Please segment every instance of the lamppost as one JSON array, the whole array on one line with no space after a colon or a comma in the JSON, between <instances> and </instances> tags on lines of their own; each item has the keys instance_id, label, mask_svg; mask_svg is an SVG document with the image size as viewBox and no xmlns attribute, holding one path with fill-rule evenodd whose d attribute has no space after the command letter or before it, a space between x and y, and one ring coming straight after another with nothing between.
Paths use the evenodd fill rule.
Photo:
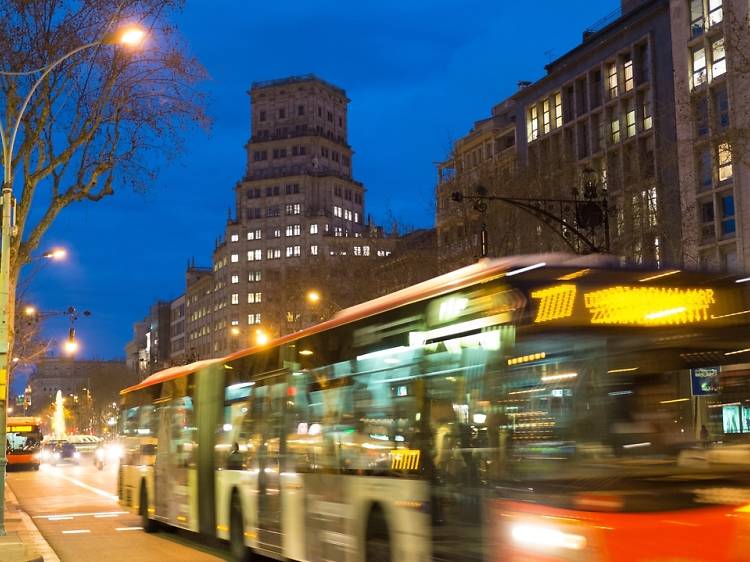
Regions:
<instances>
[{"instance_id":1,"label":"lamppost","mask_svg":"<svg viewBox=\"0 0 750 562\"><path fill-rule=\"evenodd\" d=\"M341 307L337 305L334 301L327 296L324 298L319 291L312 289L305 294L305 300L311 305L316 307L324 303L325 309L320 311L319 321L325 321L332 317Z\"/></svg>"},{"instance_id":2,"label":"lamppost","mask_svg":"<svg viewBox=\"0 0 750 562\"><path fill-rule=\"evenodd\" d=\"M6 441L6 414L8 394L9 351L10 343L9 339L10 283L10 257L11 239L15 234L15 228L13 212L14 201L12 189L13 183L13 155L15 143L23 116L34 93L51 71L81 51L104 45L120 45L135 47L141 44L145 36L145 32L137 26L128 26L106 34L98 40L77 47L46 66L35 70L20 72L0 72L8 76L40 75L29 90L16 115L12 127L8 131L0 122L0 140L2 144L3 181L2 190L2 207L0 229L0 536L5 535L4 516L4 489L7 460Z\"/></svg>"},{"instance_id":3,"label":"lamppost","mask_svg":"<svg viewBox=\"0 0 750 562\"><path fill-rule=\"evenodd\" d=\"M487 189L480 185L476 187L476 194L472 195L456 192L451 195L454 202L472 201L475 209L482 215L481 241L481 256L486 257L488 253L488 234L484 215L488 209L488 201L500 201L520 209L530 214L554 230L575 253L610 253L609 207L606 187L599 184L596 171L586 168L583 173L583 184L581 190L574 186L571 199L523 198L506 197L489 195Z\"/></svg>"}]
</instances>

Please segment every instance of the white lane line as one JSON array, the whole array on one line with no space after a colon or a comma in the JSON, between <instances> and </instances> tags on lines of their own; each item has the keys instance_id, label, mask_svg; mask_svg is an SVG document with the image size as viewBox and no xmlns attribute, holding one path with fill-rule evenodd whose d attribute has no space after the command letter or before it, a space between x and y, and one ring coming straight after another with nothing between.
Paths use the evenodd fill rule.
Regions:
<instances>
[{"instance_id":1,"label":"white lane line","mask_svg":"<svg viewBox=\"0 0 750 562\"><path fill-rule=\"evenodd\" d=\"M107 511L105 512L85 512L73 513L57 514L37 515L32 517L35 519L45 519L57 517L69 517L92 516L103 515L107 516L112 515L110 516L129 514L125 511Z\"/></svg>"},{"instance_id":2,"label":"white lane line","mask_svg":"<svg viewBox=\"0 0 750 562\"><path fill-rule=\"evenodd\" d=\"M89 485L77 479L66 476L56 471L51 473L58 477L68 481L82 488L92 492L96 494L109 499L113 501L117 501L119 499L117 495L113 495L106 491Z\"/></svg>"},{"instance_id":3,"label":"white lane line","mask_svg":"<svg viewBox=\"0 0 750 562\"><path fill-rule=\"evenodd\" d=\"M50 521L56 521L71 520L75 517L71 516L51 516L46 518Z\"/></svg>"},{"instance_id":4,"label":"white lane line","mask_svg":"<svg viewBox=\"0 0 750 562\"><path fill-rule=\"evenodd\" d=\"M62 534L81 534L88 533L92 532L88 529L78 529L74 530L66 530L62 531Z\"/></svg>"},{"instance_id":5,"label":"white lane line","mask_svg":"<svg viewBox=\"0 0 750 562\"><path fill-rule=\"evenodd\" d=\"M136 526L134 527L119 527L114 529L117 531L129 531L142 530L143 528L144 527Z\"/></svg>"},{"instance_id":6,"label":"white lane line","mask_svg":"<svg viewBox=\"0 0 750 562\"><path fill-rule=\"evenodd\" d=\"M110 513L108 514L96 514L95 513L94 518L110 518L119 517L120 513Z\"/></svg>"}]
</instances>

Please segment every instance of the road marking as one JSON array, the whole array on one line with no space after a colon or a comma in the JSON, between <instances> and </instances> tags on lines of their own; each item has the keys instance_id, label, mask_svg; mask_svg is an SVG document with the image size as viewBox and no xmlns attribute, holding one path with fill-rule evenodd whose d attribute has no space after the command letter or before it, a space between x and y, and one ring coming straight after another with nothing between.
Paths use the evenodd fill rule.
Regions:
<instances>
[{"instance_id":1,"label":"road marking","mask_svg":"<svg viewBox=\"0 0 750 562\"><path fill-rule=\"evenodd\" d=\"M68 481L82 488L90 491L96 494L109 499L113 501L117 501L119 499L117 495L113 495L106 491L87 484L77 479L66 476L62 474L58 471L52 471L52 475L53 474L58 477Z\"/></svg>"},{"instance_id":2,"label":"road marking","mask_svg":"<svg viewBox=\"0 0 750 562\"><path fill-rule=\"evenodd\" d=\"M46 518L50 521L54 521L71 520L75 517L72 516L51 516Z\"/></svg>"},{"instance_id":3,"label":"road marking","mask_svg":"<svg viewBox=\"0 0 750 562\"><path fill-rule=\"evenodd\" d=\"M78 517L82 516L113 515L111 516L129 514L125 511L108 511L106 512L86 512L74 513L56 514L38 515L31 517L37 519L46 519L58 517Z\"/></svg>"},{"instance_id":4,"label":"road marking","mask_svg":"<svg viewBox=\"0 0 750 562\"><path fill-rule=\"evenodd\" d=\"M134 527L123 527L115 528L116 531L129 531L142 530L143 528L144 527L136 526Z\"/></svg>"},{"instance_id":5,"label":"road marking","mask_svg":"<svg viewBox=\"0 0 750 562\"><path fill-rule=\"evenodd\" d=\"M75 530L66 530L62 531L62 534L81 534L88 533L92 532L88 529L79 529Z\"/></svg>"},{"instance_id":6,"label":"road marking","mask_svg":"<svg viewBox=\"0 0 750 562\"><path fill-rule=\"evenodd\" d=\"M110 518L119 517L120 513L114 512L115 513L100 514L96 514L95 513L94 518Z\"/></svg>"}]
</instances>

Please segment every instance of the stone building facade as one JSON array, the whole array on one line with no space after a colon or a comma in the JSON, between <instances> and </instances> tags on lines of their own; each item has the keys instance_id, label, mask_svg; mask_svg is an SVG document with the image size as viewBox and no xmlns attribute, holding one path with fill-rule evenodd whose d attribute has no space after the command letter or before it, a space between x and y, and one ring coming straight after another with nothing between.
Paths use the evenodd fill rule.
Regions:
<instances>
[{"instance_id":1,"label":"stone building facade","mask_svg":"<svg viewBox=\"0 0 750 562\"><path fill-rule=\"evenodd\" d=\"M480 182L489 189L489 194L510 197L570 198L589 174L607 189L610 210L611 251L631 261L744 270L748 234L742 227L742 194L748 181L745 157L750 146L742 132L748 130L747 62L748 57L747 3L740 0L623 0L620 10L584 31L582 43L547 66L545 76L533 83L521 82L518 92L494 108L493 114L456 143L453 158L439 167L437 227L440 260L462 258L465 262L477 254L477 237L456 226L449 193L457 188L470 195ZM568 244L552 229L517 209L500 210L498 202L481 218L488 223L489 240L500 238L504 246L490 247L491 255L562 249ZM508 163L497 164L497 143L490 145L487 140L500 134L497 115L506 115L509 129L514 129L516 144L507 153ZM503 167L514 169L509 182L496 172ZM486 167L495 169L493 178L486 180ZM477 233L476 219L464 223Z\"/></svg>"},{"instance_id":2,"label":"stone building facade","mask_svg":"<svg viewBox=\"0 0 750 562\"><path fill-rule=\"evenodd\" d=\"M390 256L396 242L365 216L365 187L353 178L352 149L348 142L348 99L344 90L312 75L254 83L251 88L251 137L246 146L247 164L243 179L235 186L236 210L214 252L211 272L189 270L186 297L186 350L190 360L218 356L252 344L260 337L272 337L297 330L320 319L321 306L330 312L363 300L375 289L375 281L366 275L369 263ZM305 295L314 288L326 304L310 305Z\"/></svg>"}]
</instances>

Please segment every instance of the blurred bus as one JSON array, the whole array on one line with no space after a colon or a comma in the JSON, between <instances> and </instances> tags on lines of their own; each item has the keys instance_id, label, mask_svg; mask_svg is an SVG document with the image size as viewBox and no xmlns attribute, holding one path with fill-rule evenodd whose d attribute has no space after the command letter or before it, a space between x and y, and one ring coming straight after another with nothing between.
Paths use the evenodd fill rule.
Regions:
<instances>
[{"instance_id":1,"label":"blurred bus","mask_svg":"<svg viewBox=\"0 0 750 562\"><path fill-rule=\"evenodd\" d=\"M596 266L596 259L551 255L484 261L338 313L331 321L225 357L161 371L122 392L121 430L125 447L118 483L121 503L140 512L146 531L159 522L227 540L238 560L253 552L274 558L310 561L635 561L642 560L739 561L750 551L750 487L743 463L714 463L705 451L744 446L744 433L750 438L750 311L743 279L671 270L652 271Z\"/></svg>"},{"instance_id":2,"label":"blurred bus","mask_svg":"<svg viewBox=\"0 0 750 562\"><path fill-rule=\"evenodd\" d=\"M40 465L40 455L42 439L41 420L34 417L8 417L6 425L6 434L7 460L9 466L26 467L38 470Z\"/></svg>"}]
</instances>

